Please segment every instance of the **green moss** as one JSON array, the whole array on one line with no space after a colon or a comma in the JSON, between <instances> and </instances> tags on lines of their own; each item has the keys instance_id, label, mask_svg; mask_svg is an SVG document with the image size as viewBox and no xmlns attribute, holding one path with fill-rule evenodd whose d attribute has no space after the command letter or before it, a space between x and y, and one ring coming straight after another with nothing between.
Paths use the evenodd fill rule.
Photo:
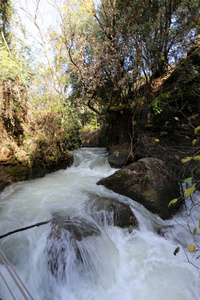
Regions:
<instances>
[{"instance_id":1,"label":"green moss","mask_svg":"<svg viewBox=\"0 0 200 300\"><path fill-rule=\"evenodd\" d=\"M125 182L127 179L128 181L129 175L125 172L120 171L117 175L116 177L116 181L119 183L120 182Z\"/></svg>"},{"instance_id":2,"label":"green moss","mask_svg":"<svg viewBox=\"0 0 200 300\"><path fill-rule=\"evenodd\" d=\"M147 172L142 178L141 177L139 181L142 182L146 182L150 180L151 178L151 174L147 174Z\"/></svg>"},{"instance_id":3,"label":"green moss","mask_svg":"<svg viewBox=\"0 0 200 300\"><path fill-rule=\"evenodd\" d=\"M129 107L129 105L125 104L121 105L115 106L109 108L110 113L111 112L115 112L123 110Z\"/></svg>"},{"instance_id":4,"label":"green moss","mask_svg":"<svg viewBox=\"0 0 200 300\"><path fill-rule=\"evenodd\" d=\"M15 164L17 165L11 165L9 172L8 171L9 176L15 177L19 177L26 176L30 171L30 170L29 166L23 166L19 164Z\"/></svg>"},{"instance_id":5,"label":"green moss","mask_svg":"<svg viewBox=\"0 0 200 300\"><path fill-rule=\"evenodd\" d=\"M156 196L156 191L154 189L150 189L146 191L142 194L147 198L151 198L155 196Z\"/></svg>"},{"instance_id":6,"label":"green moss","mask_svg":"<svg viewBox=\"0 0 200 300\"><path fill-rule=\"evenodd\" d=\"M152 102L151 103L151 107L153 108L154 112L156 115L161 114L163 106L165 105L170 96L170 93L161 93L158 97L154 98Z\"/></svg>"},{"instance_id":7,"label":"green moss","mask_svg":"<svg viewBox=\"0 0 200 300\"><path fill-rule=\"evenodd\" d=\"M177 99L179 100L183 100L184 99L184 95L183 91L181 91L177 93Z\"/></svg>"}]
</instances>

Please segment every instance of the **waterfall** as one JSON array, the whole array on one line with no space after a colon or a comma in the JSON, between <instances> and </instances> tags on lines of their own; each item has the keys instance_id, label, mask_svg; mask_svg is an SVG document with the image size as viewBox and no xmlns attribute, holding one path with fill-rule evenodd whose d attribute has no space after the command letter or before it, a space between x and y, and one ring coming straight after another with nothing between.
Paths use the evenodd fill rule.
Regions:
<instances>
[{"instance_id":1,"label":"waterfall","mask_svg":"<svg viewBox=\"0 0 200 300\"><path fill-rule=\"evenodd\" d=\"M52 220L50 223L21 232L16 233L0 240L0 247L24 283L35 300L162 300L200 300L200 289L198 269L193 266L188 260L199 266L198 254L186 253L179 243L192 243L190 232L183 230L188 221L188 216L185 208L170 221L164 221L148 211L141 205L128 198L110 191L103 186L96 185L97 181L112 174L116 171L109 166L107 158L107 151L103 148L83 148L73 151L75 159L72 167L49 174L42 178L12 184L3 191L0 196L0 235L13 230L43 221ZM121 228L113 225L112 214L103 216L104 221L100 222L93 210L88 208L93 195L114 199L129 205L138 221L138 228ZM17 300L24 299L3 264L0 261L0 272L6 280L14 295ZM0 294L4 300L12 300L11 295L0 276ZM196 208L192 213L198 219L200 210ZM180 245L180 252L174 256L174 250Z\"/></svg>"}]
</instances>

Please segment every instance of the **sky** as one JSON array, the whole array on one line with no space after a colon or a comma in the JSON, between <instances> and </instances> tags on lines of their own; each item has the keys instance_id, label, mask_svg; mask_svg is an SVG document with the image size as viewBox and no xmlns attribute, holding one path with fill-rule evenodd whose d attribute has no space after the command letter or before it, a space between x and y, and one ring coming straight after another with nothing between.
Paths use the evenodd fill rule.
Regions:
<instances>
[{"instance_id":1,"label":"sky","mask_svg":"<svg viewBox=\"0 0 200 300\"><path fill-rule=\"evenodd\" d=\"M63 1L57 0L59 1L41 0L15 0L14 5L16 7L17 13L21 16L22 20L26 25L28 29L34 30L33 26L32 21L30 21L31 17L34 18L36 14L37 16L37 20L40 25L44 28L46 28L52 25L56 25L56 17L54 5L54 1L58 7Z\"/></svg>"},{"instance_id":2,"label":"sky","mask_svg":"<svg viewBox=\"0 0 200 300\"><path fill-rule=\"evenodd\" d=\"M16 31L17 36L21 37L25 44L31 47L32 52L36 59L45 60L45 56L43 56L43 51L41 45L40 46L41 40L41 33L44 38L47 44L46 46L48 47L47 29L52 26L53 27L58 27L58 22L57 24L59 18L55 8L53 5L56 3L56 5L61 5L64 0L51 0L53 1L47 0L15 0L14 3L16 14L15 22L18 21L18 25L22 25L24 28L26 33L24 37L17 27L14 27L15 33ZM36 20L38 27L34 24L34 20Z\"/></svg>"}]
</instances>

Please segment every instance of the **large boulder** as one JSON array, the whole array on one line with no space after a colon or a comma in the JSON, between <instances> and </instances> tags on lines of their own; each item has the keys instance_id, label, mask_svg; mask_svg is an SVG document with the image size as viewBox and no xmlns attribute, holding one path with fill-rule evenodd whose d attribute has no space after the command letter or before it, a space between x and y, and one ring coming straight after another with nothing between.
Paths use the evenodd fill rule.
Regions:
<instances>
[{"instance_id":1,"label":"large boulder","mask_svg":"<svg viewBox=\"0 0 200 300\"><path fill-rule=\"evenodd\" d=\"M125 227L131 226L136 227L138 226L137 220L132 211L129 205L125 203L123 203L115 199L104 197L102 197L96 194L91 194L90 197L90 201L89 199L88 205L90 212L98 222L102 225L112 225L124 228Z\"/></svg>"},{"instance_id":2,"label":"large boulder","mask_svg":"<svg viewBox=\"0 0 200 300\"><path fill-rule=\"evenodd\" d=\"M135 162L116 172L112 175L107 178L102 179L96 184L103 185L112 190L120 194L127 196L140 203L146 208L153 213L159 215L163 219L167 219L171 217L180 207L183 201L181 198L178 182L175 181L173 176L162 160L154 158L144 158ZM181 199L175 204L168 207L169 202L177 197Z\"/></svg>"}]
</instances>

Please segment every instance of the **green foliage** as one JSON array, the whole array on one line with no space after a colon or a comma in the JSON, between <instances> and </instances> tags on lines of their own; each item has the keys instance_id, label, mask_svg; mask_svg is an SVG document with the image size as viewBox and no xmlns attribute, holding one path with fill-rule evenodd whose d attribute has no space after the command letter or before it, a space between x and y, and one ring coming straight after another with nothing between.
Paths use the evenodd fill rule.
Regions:
<instances>
[{"instance_id":1,"label":"green foliage","mask_svg":"<svg viewBox=\"0 0 200 300\"><path fill-rule=\"evenodd\" d=\"M158 97L154 98L152 102L151 101L151 105L153 109L153 110L156 115L161 114L162 110L162 107L166 104L167 100L168 98L169 100L169 93L161 93Z\"/></svg>"},{"instance_id":2,"label":"green foliage","mask_svg":"<svg viewBox=\"0 0 200 300\"><path fill-rule=\"evenodd\" d=\"M13 12L12 0L1 0L0 3L0 42L1 40L4 45L5 41L8 45L10 42L10 38L11 34L10 29L10 23ZM0 43L1 45L1 41Z\"/></svg>"},{"instance_id":3,"label":"green foliage","mask_svg":"<svg viewBox=\"0 0 200 300\"><path fill-rule=\"evenodd\" d=\"M72 120L67 122L66 118L64 119L60 111L58 109L57 111L47 112L43 111L42 114L35 115L35 129L37 130L37 134L30 137L27 140L28 147L31 158L31 161L43 162L46 163L53 162L57 163L61 158L64 159L68 154L68 150L71 150L80 146L80 142L78 134L78 128L76 127L76 123L72 125Z\"/></svg>"},{"instance_id":4,"label":"green foliage","mask_svg":"<svg viewBox=\"0 0 200 300\"><path fill-rule=\"evenodd\" d=\"M150 180L151 178L151 174L146 174L139 180L142 182L146 182Z\"/></svg>"},{"instance_id":5,"label":"green foliage","mask_svg":"<svg viewBox=\"0 0 200 300\"><path fill-rule=\"evenodd\" d=\"M197 0L192 3L192 10L188 14L188 1L181 2L176 0L170 1L152 0L154 1L138 1L140 0L128 1L115 0L108 1L104 0L95 6L93 1L80 0L68 0L62 9L63 15L63 21L62 25L63 31L61 35L55 34L56 40L62 41L65 46L67 56L62 61L63 65L66 61L67 71L72 89L71 100L86 105L95 112L101 115L112 112L125 109L133 106L135 92L138 88L137 84L143 76L145 83L149 83L151 78L163 74L168 68L168 61L178 61L177 54L181 56L183 52L188 46L187 39L193 39L193 35L197 33L197 11L193 8L198 6ZM152 102L153 109L156 114L160 114L162 110L162 105L168 98L168 94L164 94ZM184 22L188 22L186 27Z\"/></svg>"},{"instance_id":6,"label":"green foliage","mask_svg":"<svg viewBox=\"0 0 200 300\"><path fill-rule=\"evenodd\" d=\"M69 65L68 70L71 79L72 91L71 99L76 102L77 99L84 104L88 105L90 109L97 113L102 114L110 110L117 110L120 105L124 110L124 98L127 97L131 83L133 84L133 78L126 72L124 72L126 67L124 63L127 58L127 52L122 50L123 46L119 41L120 37L117 32L115 23L116 16L116 12L113 5L114 1L104 3L95 9L93 1L67 1L64 10L64 14L65 18L63 24L64 31L60 39L63 40L67 50L69 58L66 62ZM72 3L76 4L76 12L73 8ZM77 15L79 16L78 21L77 23ZM113 42L115 38L116 43ZM109 20L108 24L106 20Z\"/></svg>"},{"instance_id":7,"label":"green foliage","mask_svg":"<svg viewBox=\"0 0 200 300\"><path fill-rule=\"evenodd\" d=\"M25 61L20 61L19 57L18 59L16 53L12 52L12 54L8 51L6 47L0 46L0 77L1 79L6 81L9 83L14 84L16 83L22 85L26 85L29 79L29 69Z\"/></svg>"},{"instance_id":8,"label":"green foliage","mask_svg":"<svg viewBox=\"0 0 200 300\"><path fill-rule=\"evenodd\" d=\"M100 129L100 127L97 123L96 125L95 119L94 121L89 124L88 124L84 126L79 130L81 133L88 132L92 132L96 131Z\"/></svg>"},{"instance_id":9,"label":"green foliage","mask_svg":"<svg viewBox=\"0 0 200 300\"><path fill-rule=\"evenodd\" d=\"M125 2L121 0L117 0L116 5L119 12L120 20L120 24L125 34L128 29L130 36L135 37L135 44L137 57L140 57L145 67L151 71L153 76L156 75L161 75L167 68L170 58L174 60L178 59L178 55L181 55L181 51L187 48L188 39L189 35L191 41L199 29L198 13L199 9L199 1L192 1L186 0L181 2L176 0L170 1L155 0L151 1L129 0ZM186 29L186 23L188 27Z\"/></svg>"},{"instance_id":10,"label":"green foliage","mask_svg":"<svg viewBox=\"0 0 200 300\"><path fill-rule=\"evenodd\" d=\"M187 183L191 183L193 180L193 178L191 177L187 178L182 182Z\"/></svg>"}]
</instances>

